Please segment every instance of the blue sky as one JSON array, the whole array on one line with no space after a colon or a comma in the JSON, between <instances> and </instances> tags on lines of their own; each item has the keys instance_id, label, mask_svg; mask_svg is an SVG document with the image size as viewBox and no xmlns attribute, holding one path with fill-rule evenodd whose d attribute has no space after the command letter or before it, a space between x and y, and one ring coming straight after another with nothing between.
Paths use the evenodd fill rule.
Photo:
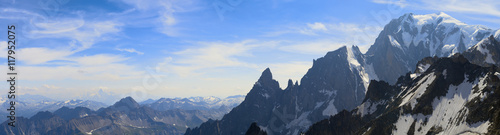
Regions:
<instances>
[{"instance_id":1,"label":"blue sky","mask_svg":"<svg viewBox=\"0 0 500 135\"><path fill-rule=\"evenodd\" d=\"M285 88L287 79L299 80L312 65L312 60L345 45L359 45L363 52L367 50L386 23L406 13L425 14L444 12L457 19L468 24L483 25L496 30L500 27L500 2L492 0L477 2L471 2L464 0L434 0L412 1L371 0L355 1L333 0L184 0L147 1L123 0L47 0L42 2L26 0L3 0L0 5L0 26L15 24L18 28L18 42L19 90L21 94L39 94L58 99L67 99L76 98L82 95L95 93L100 89L122 95L130 95L139 99L165 97L212 96L224 97L232 95L243 95L247 93L266 67L270 67L275 79ZM2 38L0 44L4 49L6 38ZM3 49L1 58L5 59L7 51ZM6 27L1 27L1 31L6 31ZM6 69L5 62L1 67Z\"/></svg>"}]
</instances>

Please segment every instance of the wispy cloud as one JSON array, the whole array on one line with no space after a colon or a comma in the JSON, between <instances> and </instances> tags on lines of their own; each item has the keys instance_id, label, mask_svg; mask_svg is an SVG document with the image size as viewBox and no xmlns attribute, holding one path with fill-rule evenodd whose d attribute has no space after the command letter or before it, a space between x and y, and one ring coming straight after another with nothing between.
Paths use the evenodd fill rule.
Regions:
<instances>
[{"instance_id":1,"label":"wispy cloud","mask_svg":"<svg viewBox=\"0 0 500 135\"><path fill-rule=\"evenodd\" d=\"M22 59L20 60L22 61L29 65L34 65L47 63L47 62L55 60L61 60L68 59L66 58L74 53L74 52L70 50L62 49L53 49L38 47L32 47L30 48L25 48L19 49L18 54Z\"/></svg>"},{"instance_id":2,"label":"wispy cloud","mask_svg":"<svg viewBox=\"0 0 500 135\"><path fill-rule=\"evenodd\" d=\"M143 55L145 53L136 50L133 48L122 48L124 49L120 48L116 48L116 50L121 51L123 51L131 53L135 53L139 55Z\"/></svg>"},{"instance_id":3,"label":"wispy cloud","mask_svg":"<svg viewBox=\"0 0 500 135\"><path fill-rule=\"evenodd\" d=\"M196 2L192 0L176 1L170 1L172 0L164 1L147 1L125 0L120 0L123 2L132 6L140 12L144 14L157 14L155 21L151 24L158 24L156 30L168 36L174 36L174 37L182 35L181 28L179 28L178 23L182 21L178 15L175 14L194 11L199 8L196 6Z\"/></svg>"},{"instance_id":4,"label":"wispy cloud","mask_svg":"<svg viewBox=\"0 0 500 135\"><path fill-rule=\"evenodd\" d=\"M279 30L267 33L263 36L272 37L283 37L295 34L295 35L308 36L313 38L306 41L294 41L293 39L289 39L288 45L281 46L280 49L285 51L303 54L323 54L329 51L333 51L342 46L356 45L362 48L366 48L373 43L376 38L378 34L383 28L382 26L374 25L370 25L350 23L335 23L316 22L312 23L307 23L303 25L283 28Z\"/></svg>"},{"instance_id":5,"label":"wispy cloud","mask_svg":"<svg viewBox=\"0 0 500 135\"><path fill-rule=\"evenodd\" d=\"M120 32L119 28L120 24L111 21L95 22L86 22L80 19L66 19L68 20L45 22L33 22L38 29L34 29L27 34L27 37L33 39L63 39L70 40L70 43L59 42L46 47L26 47L19 49L19 55L24 59L20 60L23 61L30 65L45 64L48 62L56 60L66 60L76 53L90 48L97 42L107 40L110 34L115 34Z\"/></svg>"},{"instance_id":6,"label":"wispy cloud","mask_svg":"<svg viewBox=\"0 0 500 135\"><path fill-rule=\"evenodd\" d=\"M480 15L488 15L496 17L500 17L500 1L494 0L485 0L480 2L476 1L462 0L427 0L417 1L395 0L372 0L372 2L380 4L390 4L397 5L403 8L412 8L420 10L429 10L449 12L453 12L469 14Z\"/></svg>"},{"instance_id":7,"label":"wispy cloud","mask_svg":"<svg viewBox=\"0 0 500 135\"><path fill-rule=\"evenodd\" d=\"M413 2L409 5L413 5L418 8L432 10L443 11L456 12L470 14L476 14L489 15L497 17L500 17L500 1L494 0L485 0L480 2L476 1L460 0L424 0L420 2L422 3Z\"/></svg>"},{"instance_id":8,"label":"wispy cloud","mask_svg":"<svg viewBox=\"0 0 500 135\"><path fill-rule=\"evenodd\" d=\"M255 67L255 65L240 60L236 57L248 57L252 56L251 50L262 45L256 44L256 41L250 40L243 40L245 41L231 43L227 42L195 42L197 45L178 52L174 52L175 58L171 57L167 57L162 65L177 74L181 76L187 76L203 74L206 69L220 68L227 67Z\"/></svg>"},{"instance_id":9,"label":"wispy cloud","mask_svg":"<svg viewBox=\"0 0 500 135\"><path fill-rule=\"evenodd\" d=\"M137 70L134 66L118 63L111 63L101 64L105 61L115 61L110 59L102 61L98 61L95 63L99 63L102 65L97 65L92 62L87 61L88 58L80 58L79 62L83 64L75 65L53 66L19 66L18 69L23 73L19 76L25 80L35 81L46 80L65 80L69 79L74 80L100 80L111 81L116 80L139 79L143 76L143 71Z\"/></svg>"},{"instance_id":10,"label":"wispy cloud","mask_svg":"<svg viewBox=\"0 0 500 135\"><path fill-rule=\"evenodd\" d=\"M372 0L372 2L380 4L389 4L396 5L403 8L407 6L409 4L405 1L407 0Z\"/></svg>"},{"instance_id":11,"label":"wispy cloud","mask_svg":"<svg viewBox=\"0 0 500 135\"><path fill-rule=\"evenodd\" d=\"M18 20L28 19L39 18L45 18L45 17L37 13L26 10L21 9L9 8L0 8L0 19Z\"/></svg>"},{"instance_id":12,"label":"wispy cloud","mask_svg":"<svg viewBox=\"0 0 500 135\"><path fill-rule=\"evenodd\" d=\"M312 65L312 61L290 61L292 62L280 63L276 63L268 64L267 66L271 69L273 74L273 78L274 78L280 82L280 86L284 89L287 85L286 81L287 82L290 78L295 84L295 81L300 81L300 80L305 74Z\"/></svg>"},{"instance_id":13,"label":"wispy cloud","mask_svg":"<svg viewBox=\"0 0 500 135\"><path fill-rule=\"evenodd\" d=\"M113 21L86 21L82 19L75 18L73 19L66 19L58 20L43 22L35 22L34 25L38 28L29 32L28 37L31 38L64 38L73 40L77 42L76 46L72 46L75 52L84 50L90 48L94 43L108 39L112 34L117 34L122 31L120 28L123 24Z\"/></svg>"},{"instance_id":14,"label":"wispy cloud","mask_svg":"<svg viewBox=\"0 0 500 135\"><path fill-rule=\"evenodd\" d=\"M323 23L316 22L312 24L307 24L311 29L316 30L321 30L326 31L327 29Z\"/></svg>"},{"instance_id":15,"label":"wispy cloud","mask_svg":"<svg viewBox=\"0 0 500 135\"><path fill-rule=\"evenodd\" d=\"M317 22L312 23L307 23L303 25L295 26L290 26L278 29L279 30L266 33L264 36L271 37L282 36L288 34L297 34L313 36L333 36L331 35L343 36L362 35L375 36L382 30L382 26L376 26L360 24L350 23L333 23Z\"/></svg>"},{"instance_id":16,"label":"wispy cloud","mask_svg":"<svg viewBox=\"0 0 500 135\"><path fill-rule=\"evenodd\" d=\"M279 47L279 49L284 51L301 54L326 54L326 52L335 50L341 47L346 45L346 43L337 42L330 40L325 39L325 40L310 41L304 42L294 43L287 45L283 45Z\"/></svg>"}]
</instances>

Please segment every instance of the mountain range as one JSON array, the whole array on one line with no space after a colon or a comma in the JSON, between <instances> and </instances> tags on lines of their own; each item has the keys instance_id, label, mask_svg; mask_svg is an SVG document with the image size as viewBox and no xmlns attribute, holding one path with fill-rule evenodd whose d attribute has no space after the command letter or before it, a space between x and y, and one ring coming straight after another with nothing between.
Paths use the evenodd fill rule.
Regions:
<instances>
[{"instance_id":1,"label":"mountain range","mask_svg":"<svg viewBox=\"0 0 500 135\"><path fill-rule=\"evenodd\" d=\"M186 130L186 135L211 134L222 134L226 135L245 134L251 123L256 122L260 128L270 134L298 134L306 131L315 123L340 113L346 113L341 110L352 110L358 108L364 101L372 81L386 82L391 86L396 84L400 76L404 76L411 72L424 73L431 64L425 64L421 66L416 66L420 60L430 56L437 57L451 57L458 53L464 53L464 58L468 58L472 63L483 66L490 65L498 66L498 42L500 34L500 30L494 30L478 25L468 25L453 18L443 12L436 14L420 15L406 14L389 22L384 28L365 54L361 53L357 46L345 47L329 52L323 57L313 61L313 65L299 82L288 81L288 88L280 89L277 81L273 80L270 69L266 69L250 91L243 102L220 120L216 121L207 121L199 127ZM433 102L431 96L428 102ZM348 128L342 126L338 128Z\"/></svg>"},{"instance_id":2,"label":"mountain range","mask_svg":"<svg viewBox=\"0 0 500 135\"><path fill-rule=\"evenodd\" d=\"M140 103L157 110L169 110L173 109L194 110L206 110L224 108L233 108L238 105L244 100L244 96L242 95L236 95L234 96L230 96L222 99L217 97L209 96L211 97L200 97L178 98L161 98L157 100L148 100L144 102Z\"/></svg>"},{"instance_id":3,"label":"mountain range","mask_svg":"<svg viewBox=\"0 0 500 135\"><path fill-rule=\"evenodd\" d=\"M70 108L65 106L53 112L45 111L39 112L30 118L18 117L16 123L16 127L9 127L4 121L0 134L166 134L170 135L175 134L183 134L186 128L198 126L200 124L211 119L219 119L232 108L224 108L205 110L191 110L173 109L160 111L138 103L132 97L126 97L112 105L95 111L85 107L80 107Z\"/></svg>"},{"instance_id":4,"label":"mountain range","mask_svg":"<svg viewBox=\"0 0 500 135\"><path fill-rule=\"evenodd\" d=\"M15 128L9 127L5 124L0 134L19 134L23 133L38 134L58 134L89 133L106 134L115 132L118 133L134 133L147 134L151 133L166 134L180 134L184 133L187 127L194 127L210 119L219 119L242 101L244 97L240 95L232 96L223 99L216 97L200 97L178 98L163 98L156 100L151 99L144 101L140 104L130 97L122 99L114 104L109 106L99 102L88 100L78 100L58 101L39 95L23 95L16 103L16 107L18 120L17 122L19 126ZM162 129L163 125L167 127L164 132L149 132L155 128ZM134 129L146 127L145 125L150 126L144 130ZM94 125L100 122L112 122L110 123ZM9 107L7 103L3 103L3 107ZM49 129L37 129L40 127L44 127ZM111 128L99 130L96 128ZM123 129L131 129L126 131L120 131ZM125 122L122 118L128 118ZM72 124L70 127L64 124ZM130 125L124 127L118 125ZM6 118L2 117L3 122ZM7 116L6 112L3 116ZM142 124L143 126L137 126Z\"/></svg>"},{"instance_id":5,"label":"mountain range","mask_svg":"<svg viewBox=\"0 0 500 135\"><path fill-rule=\"evenodd\" d=\"M64 106L72 108L77 107L84 107L88 108L92 110L97 110L100 108L108 106L103 103L95 101L87 100L73 100L59 101L52 99L39 95L33 95L27 94L25 95L18 96L16 103L16 116L31 117L37 113L41 111L46 111L53 112L63 107ZM4 102L1 104L2 108L7 108L11 106L8 102ZM1 116L7 116L8 114L7 110L2 110L0 113ZM7 117L0 117L1 122L7 120Z\"/></svg>"}]
</instances>

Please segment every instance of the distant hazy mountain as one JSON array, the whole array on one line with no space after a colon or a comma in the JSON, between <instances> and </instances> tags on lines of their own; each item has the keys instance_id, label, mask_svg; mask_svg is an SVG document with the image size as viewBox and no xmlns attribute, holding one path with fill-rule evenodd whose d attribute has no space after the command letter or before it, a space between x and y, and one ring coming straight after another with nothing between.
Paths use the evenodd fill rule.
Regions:
<instances>
[{"instance_id":1,"label":"distant hazy mountain","mask_svg":"<svg viewBox=\"0 0 500 135\"><path fill-rule=\"evenodd\" d=\"M86 100L75 100L59 101L48 98L44 96L38 95L33 95L25 94L27 95L23 95L17 96L16 106L16 116L29 117L30 117L41 111L48 111L53 112L60 108L64 106L72 108L77 107L86 107L93 110L96 110L102 107L108 106L103 103L94 101ZM7 108L11 106L8 102L4 102L3 104L2 102L2 108ZM1 111L1 116L7 116L7 112L4 110ZM5 117L0 117L0 121L4 121L8 119Z\"/></svg>"},{"instance_id":2,"label":"distant hazy mountain","mask_svg":"<svg viewBox=\"0 0 500 135\"><path fill-rule=\"evenodd\" d=\"M315 124L307 131L307 134L316 135L347 134L372 134L376 135L381 134L500 134L500 102L500 69L497 67L482 67L470 63L461 55L457 55L450 58L425 58L418 66L421 70L415 72L399 78L398 82L394 85L390 85L386 82L372 81L368 90L367 95L362 104L352 111L343 111L336 115Z\"/></svg>"},{"instance_id":3,"label":"distant hazy mountain","mask_svg":"<svg viewBox=\"0 0 500 135\"><path fill-rule=\"evenodd\" d=\"M104 103L108 105L110 105L121 99L120 95L116 94L112 92L105 92L104 90L100 89L98 92L94 93L87 93L81 96L75 98L80 99L96 101Z\"/></svg>"},{"instance_id":4,"label":"distant hazy mountain","mask_svg":"<svg viewBox=\"0 0 500 135\"><path fill-rule=\"evenodd\" d=\"M177 109L173 110L161 111L156 110L149 107L139 105L134 99L127 97L106 108L102 108L96 111L83 107L70 108L66 107L61 108L52 113L47 111L40 112L28 119L19 116L15 128L10 127L5 123L3 123L0 134L88 134L166 134L170 135L175 134L182 134L189 127L195 127L205 121L222 117L228 110L183 110Z\"/></svg>"},{"instance_id":5,"label":"distant hazy mountain","mask_svg":"<svg viewBox=\"0 0 500 135\"><path fill-rule=\"evenodd\" d=\"M222 99L221 99L217 97L200 97L178 98L163 98L156 100L147 100L141 103L144 105L150 107L157 110L169 110L173 109L194 110L203 110L218 109L222 107L233 108L238 105L244 100L244 96L242 95L237 95L235 96L230 96L226 98Z\"/></svg>"}]
</instances>

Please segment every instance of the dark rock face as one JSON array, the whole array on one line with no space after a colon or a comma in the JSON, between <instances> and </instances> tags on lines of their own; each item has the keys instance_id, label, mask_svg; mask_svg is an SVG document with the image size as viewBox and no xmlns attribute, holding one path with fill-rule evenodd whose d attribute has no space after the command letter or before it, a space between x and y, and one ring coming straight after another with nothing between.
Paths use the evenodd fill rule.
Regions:
<instances>
[{"instance_id":1,"label":"dark rock face","mask_svg":"<svg viewBox=\"0 0 500 135\"><path fill-rule=\"evenodd\" d=\"M65 107L61 108L53 113L47 111L38 113L29 119L20 117L14 128L9 126L4 122L0 134L85 134L89 133L98 134L163 134L168 135L179 134L183 134L187 127L194 127L209 119L219 115L217 111L191 110L176 110L158 111L144 106L140 106L132 97L127 97L109 107L94 111L84 107L69 108Z\"/></svg>"},{"instance_id":2,"label":"dark rock face","mask_svg":"<svg viewBox=\"0 0 500 135\"><path fill-rule=\"evenodd\" d=\"M500 66L500 42L492 36L489 37L484 39L476 45L474 46L470 49L463 53L464 56L473 63L476 64L483 66L488 66L493 65Z\"/></svg>"},{"instance_id":3,"label":"dark rock face","mask_svg":"<svg viewBox=\"0 0 500 135\"><path fill-rule=\"evenodd\" d=\"M367 96L361 106L349 112L344 111L328 119L319 122L310 127L306 134L411 134L435 134L439 133L450 134L465 133L498 134L499 124L498 116L500 112L497 108L500 106L500 94L496 91L500 89L500 70L496 67L483 67L469 63L462 55L455 55L449 58L427 58L418 63L431 63L430 67L424 72L410 74L400 77L395 85L389 85L384 82L372 81L368 89Z\"/></svg>"},{"instance_id":4,"label":"dark rock face","mask_svg":"<svg viewBox=\"0 0 500 135\"><path fill-rule=\"evenodd\" d=\"M62 118L66 120L77 119L75 118L80 118L91 115L95 115L95 112L87 108L83 107L77 107L73 109L71 109L67 107L62 107L53 113L53 114Z\"/></svg>"},{"instance_id":5,"label":"dark rock face","mask_svg":"<svg viewBox=\"0 0 500 135\"><path fill-rule=\"evenodd\" d=\"M258 123L253 122L255 123L252 123L250 127L245 134L246 135L267 135L267 133L265 131L261 130L261 128L256 124Z\"/></svg>"}]
</instances>

